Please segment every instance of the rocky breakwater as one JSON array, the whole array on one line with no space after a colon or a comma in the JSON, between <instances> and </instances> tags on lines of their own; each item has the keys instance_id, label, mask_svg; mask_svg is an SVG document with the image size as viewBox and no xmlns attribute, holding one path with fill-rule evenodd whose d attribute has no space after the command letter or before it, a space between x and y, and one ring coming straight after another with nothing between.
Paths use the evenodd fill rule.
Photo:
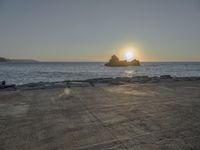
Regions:
<instances>
[{"instance_id":1,"label":"rocky breakwater","mask_svg":"<svg viewBox=\"0 0 200 150\"><path fill-rule=\"evenodd\" d=\"M173 77L169 75L163 75L159 76L155 76L153 77L145 76L140 76L128 77L124 77L108 78L103 78L89 79L84 81L84 82L93 83L93 85L100 84L98 83L111 84L128 84L136 84L151 83L168 82L168 83L172 82L183 81L200 81L200 77Z\"/></svg>"},{"instance_id":2,"label":"rocky breakwater","mask_svg":"<svg viewBox=\"0 0 200 150\"><path fill-rule=\"evenodd\" d=\"M154 83L165 82L170 83L175 82L196 81L200 81L200 77L173 77L169 75L163 75L159 77L157 76L153 77L145 76L123 77L119 77L113 78L112 77L108 78L97 78L85 80L69 80L58 82L44 82L32 83L21 85L6 85L5 81L0 82L0 91L5 90L32 90L45 89L60 88L83 87L90 87L109 85L114 85L131 84L135 84Z\"/></svg>"},{"instance_id":3,"label":"rocky breakwater","mask_svg":"<svg viewBox=\"0 0 200 150\"><path fill-rule=\"evenodd\" d=\"M135 59L131 61L130 62L125 60L121 61L119 59L116 55L113 55L109 61L109 62L105 64L105 66L114 67L119 67L134 66L140 66L140 61L139 61Z\"/></svg>"}]
</instances>

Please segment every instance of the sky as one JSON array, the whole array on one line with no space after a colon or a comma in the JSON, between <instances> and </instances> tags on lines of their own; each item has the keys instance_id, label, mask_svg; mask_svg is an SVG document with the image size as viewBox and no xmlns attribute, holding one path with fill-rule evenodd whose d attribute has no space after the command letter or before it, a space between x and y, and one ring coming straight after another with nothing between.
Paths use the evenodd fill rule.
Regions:
<instances>
[{"instance_id":1,"label":"sky","mask_svg":"<svg viewBox=\"0 0 200 150\"><path fill-rule=\"evenodd\" d=\"M3 57L19 59L33 59L43 61L107 61L111 55L118 54L129 47L136 51L136 58L142 61L200 61L200 0L0 0L0 56Z\"/></svg>"}]
</instances>

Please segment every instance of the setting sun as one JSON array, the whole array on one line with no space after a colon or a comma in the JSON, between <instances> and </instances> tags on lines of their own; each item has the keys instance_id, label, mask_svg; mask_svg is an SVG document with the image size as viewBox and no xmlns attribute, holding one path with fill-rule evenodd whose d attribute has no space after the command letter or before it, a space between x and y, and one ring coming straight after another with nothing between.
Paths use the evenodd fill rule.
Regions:
<instances>
[{"instance_id":1,"label":"setting sun","mask_svg":"<svg viewBox=\"0 0 200 150\"><path fill-rule=\"evenodd\" d=\"M135 57L133 50L129 50L125 52L125 58L127 61L131 61L136 58Z\"/></svg>"}]
</instances>

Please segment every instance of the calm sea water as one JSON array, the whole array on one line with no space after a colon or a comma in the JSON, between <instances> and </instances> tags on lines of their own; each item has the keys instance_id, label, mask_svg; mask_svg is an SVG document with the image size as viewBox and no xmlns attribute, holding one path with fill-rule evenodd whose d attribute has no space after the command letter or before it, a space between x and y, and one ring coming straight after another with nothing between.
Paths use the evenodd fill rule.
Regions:
<instances>
[{"instance_id":1,"label":"calm sea water","mask_svg":"<svg viewBox=\"0 0 200 150\"><path fill-rule=\"evenodd\" d=\"M169 75L181 77L188 76L200 76L200 62L190 63L144 63L139 67L119 67L115 68L105 67L103 63L85 63L87 62L79 63L80 62L74 63L70 62L66 63L53 63L49 62L35 63L14 63L8 62L10 63L0 63L0 80L5 80L9 83L16 84L22 84L36 82L56 81L71 80L77 79L80 80L93 78L108 77L130 76L141 75L156 76L165 75Z\"/></svg>"}]
</instances>

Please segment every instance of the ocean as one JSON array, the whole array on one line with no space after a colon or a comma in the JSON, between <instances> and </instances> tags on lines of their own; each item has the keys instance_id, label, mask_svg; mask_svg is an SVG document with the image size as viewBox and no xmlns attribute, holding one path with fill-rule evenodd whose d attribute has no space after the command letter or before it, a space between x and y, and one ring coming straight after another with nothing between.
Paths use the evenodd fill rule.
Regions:
<instances>
[{"instance_id":1,"label":"ocean","mask_svg":"<svg viewBox=\"0 0 200 150\"><path fill-rule=\"evenodd\" d=\"M94 78L111 77L128 77L145 75L152 76L169 75L179 77L196 76L200 76L200 62L174 62L176 63L168 62L156 62L142 63L141 66L125 67L115 67L113 68L104 66L104 63L100 62L49 62L23 63L17 62L19 63L9 62L0 62L0 81L5 80L7 83L20 85L21 84L40 82L51 82L69 80L81 80Z\"/></svg>"}]
</instances>

